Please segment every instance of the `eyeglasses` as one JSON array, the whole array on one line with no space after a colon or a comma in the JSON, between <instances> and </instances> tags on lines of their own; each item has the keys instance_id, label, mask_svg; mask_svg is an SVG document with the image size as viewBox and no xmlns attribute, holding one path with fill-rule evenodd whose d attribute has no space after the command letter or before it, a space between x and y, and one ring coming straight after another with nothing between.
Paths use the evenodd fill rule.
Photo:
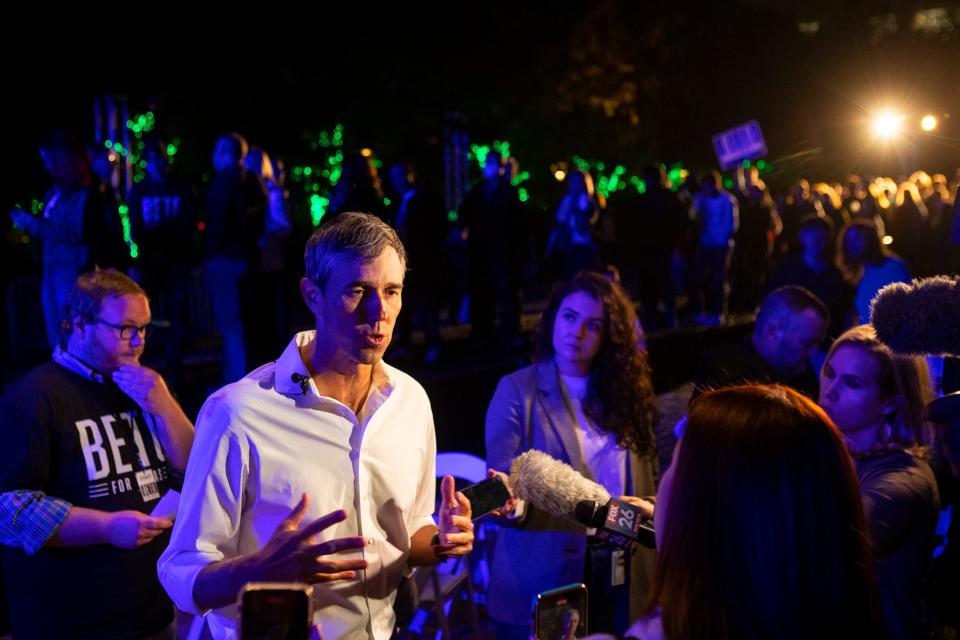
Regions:
<instances>
[{"instance_id":1,"label":"eyeglasses","mask_svg":"<svg viewBox=\"0 0 960 640\"><path fill-rule=\"evenodd\" d=\"M119 325L111 323L97 317L95 323L105 325L115 330L119 331L119 336L121 340L131 340L134 335L141 335L143 339L149 337L153 329L152 322L142 326L130 325Z\"/></svg>"}]
</instances>

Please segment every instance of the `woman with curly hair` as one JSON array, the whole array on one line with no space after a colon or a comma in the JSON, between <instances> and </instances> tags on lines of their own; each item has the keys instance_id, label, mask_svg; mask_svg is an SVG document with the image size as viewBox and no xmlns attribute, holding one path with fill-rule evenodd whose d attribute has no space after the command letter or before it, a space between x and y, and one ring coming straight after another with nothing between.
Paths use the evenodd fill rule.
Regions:
<instances>
[{"instance_id":1,"label":"woman with curly hair","mask_svg":"<svg viewBox=\"0 0 960 640\"><path fill-rule=\"evenodd\" d=\"M636 315L630 299L619 286L598 273L581 272L554 293L541 319L535 364L501 378L485 418L487 463L494 470L506 471L515 457L530 449L542 450L604 486L613 495L646 496L655 493L656 458L653 429L657 414L646 352L638 348ZM627 560L622 575L610 575L618 560L607 546L590 544L583 527L547 514L532 505L511 501L501 514L491 578L488 611L497 624L497 638L529 638L530 603L537 593L573 582L587 582L590 595L590 632L622 629L639 614L656 558L650 549L637 549Z\"/></svg>"}]
</instances>

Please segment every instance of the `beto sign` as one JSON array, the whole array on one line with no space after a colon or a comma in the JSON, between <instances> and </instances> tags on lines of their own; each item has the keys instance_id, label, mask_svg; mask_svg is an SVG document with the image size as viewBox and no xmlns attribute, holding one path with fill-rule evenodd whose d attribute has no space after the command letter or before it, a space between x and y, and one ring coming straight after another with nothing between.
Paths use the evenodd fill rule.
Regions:
<instances>
[{"instance_id":1,"label":"beto sign","mask_svg":"<svg viewBox=\"0 0 960 640\"><path fill-rule=\"evenodd\" d=\"M767 155L767 148L759 124L755 119L738 126L716 134L712 138L713 146L722 170L728 170L734 167L743 160L753 160Z\"/></svg>"}]
</instances>

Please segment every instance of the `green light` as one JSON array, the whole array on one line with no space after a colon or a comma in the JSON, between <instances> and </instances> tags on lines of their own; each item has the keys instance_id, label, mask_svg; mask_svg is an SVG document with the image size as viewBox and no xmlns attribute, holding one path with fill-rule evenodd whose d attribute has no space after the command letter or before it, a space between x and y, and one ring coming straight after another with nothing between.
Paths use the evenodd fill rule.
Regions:
<instances>
[{"instance_id":1,"label":"green light","mask_svg":"<svg viewBox=\"0 0 960 640\"><path fill-rule=\"evenodd\" d=\"M457 222L459 218L458 212L455 210L450 210L449 212L448 210L447 218L449 222Z\"/></svg>"},{"instance_id":2,"label":"green light","mask_svg":"<svg viewBox=\"0 0 960 640\"><path fill-rule=\"evenodd\" d=\"M491 147L487 145L479 145L473 144L471 147L471 152L481 168L485 165L487 155L491 152Z\"/></svg>"},{"instance_id":3,"label":"green light","mask_svg":"<svg viewBox=\"0 0 960 640\"><path fill-rule=\"evenodd\" d=\"M125 216L129 213L129 209L128 205L124 204L120 204L118 207L118 211L120 215Z\"/></svg>"},{"instance_id":4,"label":"green light","mask_svg":"<svg viewBox=\"0 0 960 640\"><path fill-rule=\"evenodd\" d=\"M372 162L373 166L378 169L382 168L383 164L381 160L376 158L372 160Z\"/></svg>"},{"instance_id":5,"label":"green light","mask_svg":"<svg viewBox=\"0 0 960 640\"><path fill-rule=\"evenodd\" d=\"M521 182L528 180L530 176L529 172L525 171L521 171L517 179Z\"/></svg>"},{"instance_id":6,"label":"green light","mask_svg":"<svg viewBox=\"0 0 960 640\"><path fill-rule=\"evenodd\" d=\"M139 252L138 247L135 243L131 243L129 253L131 258L133 259L137 259L139 255Z\"/></svg>"},{"instance_id":7,"label":"green light","mask_svg":"<svg viewBox=\"0 0 960 640\"><path fill-rule=\"evenodd\" d=\"M742 167L745 168L750 168L751 164L750 160L744 160L742 163Z\"/></svg>"},{"instance_id":8,"label":"green light","mask_svg":"<svg viewBox=\"0 0 960 640\"><path fill-rule=\"evenodd\" d=\"M326 209L329 204L329 200L322 196L314 194L310 196L310 206L311 222L314 227L318 226L326 213Z\"/></svg>"},{"instance_id":9,"label":"green light","mask_svg":"<svg viewBox=\"0 0 960 640\"><path fill-rule=\"evenodd\" d=\"M145 169L147 166L147 162L144 160L140 160L137 164L141 169Z\"/></svg>"},{"instance_id":10,"label":"green light","mask_svg":"<svg viewBox=\"0 0 960 640\"><path fill-rule=\"evenodd\" d=\"M298 166L297 166L293 168L293 172L295 176L299 176L303 174L303 168Z\"/></svg>"},{"instance_id":11,"label":"green light","mask_svg":"<svg viewBox=\"0 0 960 640\"><path fill-rule=\"evenodd\" d=\"M576 165L579 170L586 172L590 170L590 163L585 159L579 156L574 155L572 159L574 164Z\"/></svg>"},{"instance_id":12,"label":"green light","mask_svg":"<svg viewBox=\"0 0 960 640\"><path fill-rule=\"evenodd\" d=\"M389 206L391 205L391 201L389 198L385 197L383 199L383 203L385 206Z\"/></svg>"},{"instance_id":13,"label":"green light","mask_svg":"<svg viewBox=\"0 0 960 640\"><path fill-rule=\"evenodd\" d=\"M177 152L177 147L173 144L168 144L166 148L167 153L170 157L171 156L175 155Z\"/></svg>"},{"instance_id":14,"label":"green light","mask_svg":"<svg viewBox=\"0 0 960 640\"><path fill-rule=\"evenodd\" d=\"M597 171L601 171L605 170L605 163L601 162L596 162L595 167Z\"/></svg>"},{"instance_id":15,"label":"green light","mask_svg":"<svg viewBox=\"0 0 960 640\"><path fill-rule=\"evenodd\" d=\"M338 182L342 172L340 168L341 167L337 167L331 170L329 179L332 185L334 185Z\"/></svg>"},{"instance_id":16,"label":"green light","mask_svg":"<svg viewBox=\"0 0 960 640\"><path fill-rule=\"evenodd\" d=\"M312 168L309 166L307 166L303 168L302 172L304 176L310 176L312 173Z\"/></svg>"},{"instance_id":17,"label":"green light","mask_svg":"<svg viewBox=\"0 0 960 640\"><path fill-rule=\"evenodd\" d=\"M519 188L518 191L518 197L521 202L527 202L529 199L529 194L525 188Z\"/></svg>"},{"instance_id":18,"label":"green light","mask_svg":"<svg viewBox=\"0 0 960 640\"><path fill-rule=\"evenodd\" d=\"M131 128L134 133L140 133L141 129L140 125L136 124L134 124Z\"/></svg>"},{"instance_id":19,"label":"green light","mask_svg":"<svg viewBox=\"0 0 960 640\"><path fill-rule=\"evenodd\" d=\"M111 140L105 140L104 143L105 148L109 149L112 148L113 143L112 142Z\"/></svg>"},{"instance_id":20,"label":"green light","mask_svg":"<svg viewBox=\"0 0 960 640\"><path fill-rule=\"evenodd\" d=\"M765 161L761 159L756 164L757 168L760 170L764 170L768 166L766 162L767 161Z\"/></svg>"},{"instance_id":21,"label":"green light","mask_svg":"<svg viewBox=\"0 0 960 640\"><path fill-rule=\"evenodd\" d=\"M733 188L734 184L732 179L727 177L723 179L723 184L724 188L729 190Z\"/></svg>"},{"instance_id":22,"label":"green light","mask_svg":"<svg viewBox=\"0 0 960 640\"><path fill-rule=\"evenodd\" d=\"M597 186L597 191L601 193L605 198L608 194L608 180L606 176L601 176L598 181Z\"/></svg>"},{"instance_id":23,"label":"green light","mask_svg":"<svg viewBox=\"0 0 960 640\"><path fill-rule=\"evenodd\" d=\"M137 144L137 149L139 150L143 150L145 146L145 143L141 141L138 141Z\"/></svg>"}]
</instances>

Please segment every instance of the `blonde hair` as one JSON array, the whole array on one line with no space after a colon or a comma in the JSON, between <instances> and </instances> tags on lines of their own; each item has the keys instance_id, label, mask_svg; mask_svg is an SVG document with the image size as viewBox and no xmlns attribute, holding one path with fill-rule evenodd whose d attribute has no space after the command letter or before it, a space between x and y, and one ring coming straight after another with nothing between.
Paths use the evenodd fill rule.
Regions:
<instances>
[{"instance_id":1,"label":"blonde hair","mask_svg":"<svg viewBox=\"0 0 960 640\"><path fill-rule=\"evenodd\" d=\"M825 367L840 347L857 346L872 356L881 370L876 382L885 398L899 397L899 401L889 420L889 434L868 454L880 449L901 449L920 454L925 453L925 446L931 442L931 429L923 417L926 404L933 399L932 385L928 365L922 357L897 354L879 340L872 325L866 324L847 329L832 345L824 362Z\"/></svg>"}]
</instances>

